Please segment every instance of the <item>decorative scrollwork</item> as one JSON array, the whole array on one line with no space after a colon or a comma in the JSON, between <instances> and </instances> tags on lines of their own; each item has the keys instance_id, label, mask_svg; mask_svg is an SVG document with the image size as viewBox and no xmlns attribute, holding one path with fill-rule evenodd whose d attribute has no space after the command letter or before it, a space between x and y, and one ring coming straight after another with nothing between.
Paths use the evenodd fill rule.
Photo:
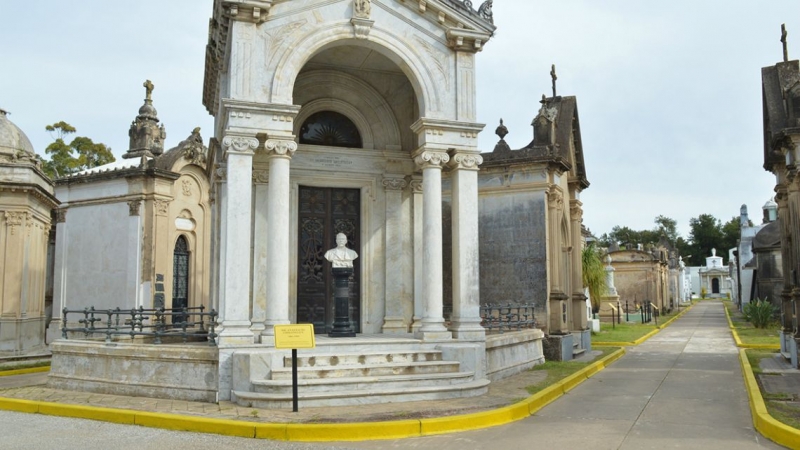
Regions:
<instances>
[{"instance_id":1,"label":"decorative scrollwork","mask_svg":"<svg viewBox=\"0 0 800 450\"><path fill-rule=\"evenodd\" d=\"M223 140L222 144L226 151L231 151L242 152L253 151L257 148L259 143L257 139L253 137L252 138L237 136L226 136Z\"/></svg>"},{"instance_id":2,"label":"decorative scrollwork","mask_svg":"<svg viewBox=\"0 0 800 450\"><path fill-rule=\"evenodd\" d=\"M451 166L456 169L477 169L479 165L483 163L483 160L482 156L474 154L465 154L461 153L454 156L451 162Z\"/></svg>"},{"instance_id":3,"label":"decorative scrollwork","mask_svg":"<svg viewBox=\"0 0 800 450\"><path fill-rule=\"evenodd\" d=\"M283 156L287 156L291 157L295 153L297 149L297 143L292 140L284 140L270 139L265 142L265 147L268 153Z\"/></svg>"},{"instance_id":4,"label":"decorative scrollwork","mask_svg":"<svg viewBox=\"0 0 800 450\"><path fill-rule=\"evenodd\" d=\"M127 202L127 203L129 207L129 215L132 216L139 216L140 214L140 210L141 200L136 199L138 200L132 200Z\"/></svg>"},{"instance_id":5,"label":"decorative scrollwork","mask_svg":"<svg viewBox=\"0 0 800 450\"><path fill-rule=\"evenodd\" d=\"M434 167L440 167L450 161L450 157L446 152L434 151L424 151L418 155L415 159L415 163L422 169Z\"/></svg>"},{"instance_id":6,"label":"decorative scrollwork","mask_svg":"<svg viewBox=\"0 0 800 450\"><path fill-rule=\"evenodd\" d=\"M402 190L407 187L408 183L404 178L396 178L386 177L382 179L382 184L386 190Z\"/></svg>"}]
</instances>

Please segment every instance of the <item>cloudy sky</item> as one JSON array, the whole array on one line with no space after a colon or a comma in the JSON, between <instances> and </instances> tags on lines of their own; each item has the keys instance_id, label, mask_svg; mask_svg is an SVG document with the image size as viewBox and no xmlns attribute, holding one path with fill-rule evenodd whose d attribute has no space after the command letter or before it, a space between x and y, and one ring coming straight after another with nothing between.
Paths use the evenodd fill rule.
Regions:
<instances>
[{"instance_id":1,"label":"cloudy sky","mask_svg":"<svg viewBox=\"0 0 800 450\"><path fill-rule=\"evenodd\" d=\"M678 221L680 233L687 234L689 219L707 212L725 221L738 214L741 203L750 206L751 217L760 218L760 208L773 194L774 178L762 168L763 135L759 68L781 61L780 23L788 25L790 59L800 58L800 1L794 0L496 0L493 8L497 33L478 57L478 119L487 125L480 139L482 150L491 151L497 139L493 133L501 116L511 133L506 139L514 149L524 146L533 138L530 124L542 93L550 94L550 64L557 64L559 95L577 95L587 170L591 186L583 195L585 223L597 236L620 224L637 229L653 228L653 218L661 213ZM155 83L154 101L167 131L167 147L172 147L200 125L207 140L214 123L201 104L205 46L212 0L140 0L129 2L90 0L32 0L0 3L0 106L12 114L8 117L23 129L41 154L52 139L43 127L63 119L77 128L79 134L109 145L118 157L128 148L128 128L142 102L145 78Z\"/></svg>"}]
</instances>

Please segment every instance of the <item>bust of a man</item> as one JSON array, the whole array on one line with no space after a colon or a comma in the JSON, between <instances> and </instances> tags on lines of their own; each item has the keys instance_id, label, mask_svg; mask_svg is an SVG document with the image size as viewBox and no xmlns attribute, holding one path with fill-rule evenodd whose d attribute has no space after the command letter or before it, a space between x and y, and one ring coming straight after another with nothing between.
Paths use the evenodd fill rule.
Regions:
<instances>
[{"instance_id":1,"label":"bust of a man","mask_svg":"<svg viewBox=\"0 0 800 450\"><path fill-rule=\"evenodd\" d=\"M346 235L343 232L336 235L336 241L337 247L327 251L324 256L326 260L331 262L333 268L353 268L353 262L358 256L355 251L346 247L347 239Z\"/></svg>"}]
</instances>

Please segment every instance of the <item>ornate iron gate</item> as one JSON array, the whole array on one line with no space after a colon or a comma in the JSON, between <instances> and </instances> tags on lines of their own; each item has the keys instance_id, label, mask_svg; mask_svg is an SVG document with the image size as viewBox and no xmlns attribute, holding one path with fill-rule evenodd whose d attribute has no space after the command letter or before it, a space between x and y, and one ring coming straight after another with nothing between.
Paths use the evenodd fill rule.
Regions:
<instances>
[{"instance_id":1,"label":"ornate iron gate","mask_svg":"<svg viewBox=\"0 0 800 450\"><path fill-rule=\"evenodd\" d=\"M360 190L354 189L306 187L301 186L299 190L298 276L297 323L314 323L316 333L326 333L331 330L334 318L333 309L333 295L334 285L330 265L323 257L325 251L336 246L335 239L336 234L343 233L347 236L348 242L347 246L360 254ZM360 258L354 261L354 273L350 285L350 319L356 332L360 332Z\"/></svg>"},{"instance_id":2,"label":"ornate iron gate","mask_svg":"<svg viewBox=\"0 0 800 450\"><path fill-rule=\"evenodd\" d=\"M189 260L190 254L187 242L185 236L179 236L175 245L173 257L173 276L172 307L174 312L179 312L184 308L188 307L189 268ZM172 316L172 323L180 323L186 321L186 315L182 313Z\"/></svg>"}]
</instances>

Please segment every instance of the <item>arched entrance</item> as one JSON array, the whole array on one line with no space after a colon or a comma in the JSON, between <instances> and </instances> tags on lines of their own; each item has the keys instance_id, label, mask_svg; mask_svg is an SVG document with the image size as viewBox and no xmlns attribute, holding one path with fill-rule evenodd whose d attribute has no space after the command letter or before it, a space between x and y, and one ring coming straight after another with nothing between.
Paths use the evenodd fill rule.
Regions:
<instances>
[{"instance_id":1,"label":"arched entrance","mask_svg":"<svg viewBox=\"0 0 800 450\"><path fill-rule=\"evenodd\" d=\"M171 321L175 324L186 321L186 316L180 312L181 309L188 307L189 283L189 273L190 253L188 243L185 237L181 234L176 241L173 254L173 278L172 301L172 308L174 313Z\"/></svg>"},{"instance_id":2,"label":"arched entrance","mask_svg":"<svg viewBox=\"0 0 800 450\"><path fill-rule=\"evenodd\" d=\"M711 280L712 288L712 294L719 294L720 292L720 282L719 278L714 278Z\"/></svg>"}]
</instances>

